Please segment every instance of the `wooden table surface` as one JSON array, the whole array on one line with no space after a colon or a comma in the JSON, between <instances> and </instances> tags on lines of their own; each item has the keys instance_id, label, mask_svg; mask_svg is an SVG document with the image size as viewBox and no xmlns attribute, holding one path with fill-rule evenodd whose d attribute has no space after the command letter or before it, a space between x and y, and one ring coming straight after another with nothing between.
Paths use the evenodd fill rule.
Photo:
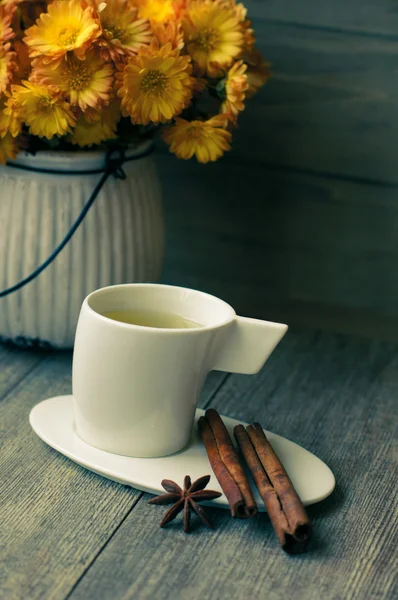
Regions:
<instances>
[{"instance_id":1,"label":"wooden table surface","mask_svg":"<svg viewBox=\"0 0 398 600\"><path fill-rule=\"evenodd\" d=\"M229 375L213 372L208 379L199 405L215 407L224 414L246 421L258 420L267 428L289 438L316 454L333 469L338 487L327 500L308 508L316 532L308 553L291 557L280 551L267 516L262 514L249 521L232 520L227 510L211 510L217 528L214 532L198 526L188 535L183 533L179 520L164 530L158 529L163 507L148 506L148 495L92 474L49 448L29 429L28 414L34 404L47 397L71 392L71 355L67 353L43 354L0 347L1 496L0 501L0 598L7 600L62 599L83 600L254 599L397 599L396 554L398 543L397 506L397 446L398 347L395 343L365 340L318 332L292 331L286 336L261 373L255 376Z\"/></svg>"}]
</instances>

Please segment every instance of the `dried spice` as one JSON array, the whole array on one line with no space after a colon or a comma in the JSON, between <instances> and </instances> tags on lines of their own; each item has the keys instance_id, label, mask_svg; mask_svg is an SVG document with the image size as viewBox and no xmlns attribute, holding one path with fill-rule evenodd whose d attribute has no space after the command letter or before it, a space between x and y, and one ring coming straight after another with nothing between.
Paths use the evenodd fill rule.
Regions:
<instances>
[{"instance_id":1,"label":"dried spice","mask_svg":"<svg viewBox=\"0 0 398 600\"><path fill-rule=\"evenodd\" d=\"M234 447L228 431L223 422L221 417L215 409L208 409L204 416L200 417L198 424L198 428L208 456L210 464L230 505L231 513L234 518L246 518L253 517L257 512L257 508L250 485L248 478L244 470L239 456Z\"/></svg>"},{"instance_id":2,"label":"dried spice","mask_svg":"<svg viewBox=\"0 0 398 600\"><path fill-rule=\"evenodd\" d=\"M212 524L203 508L198 504L199 502L212 500L221 496L220 492L203 489L208 485L210 479L210 475L202 476L191 484L191 478L187 475L184 479L184 490L175 482L165 479L160 483L167 493L156 497L148 501L149 504L164 505L173 504L166 512L159 526L163 527L168 523L175 519L178 514L183 510L184 532L188 533L190 529L191 515L191 511L195 512L206 526L213 528Z\"/></svg>"},{"instance_id":3,"label":"dried spice","mask_svg":"<svg viewBox=\"0 0 398 600\"><path fill-rule=\"evenodd\" d=\"M301 501L287 473L267 438L260 423L254 423L245 429L243 425L236 426L234 430L235 438L258 489L260 495L263 500L281 546L287 553L298 553L304 551L311 534L311 524Z\"/></svg>"}]
</instances>

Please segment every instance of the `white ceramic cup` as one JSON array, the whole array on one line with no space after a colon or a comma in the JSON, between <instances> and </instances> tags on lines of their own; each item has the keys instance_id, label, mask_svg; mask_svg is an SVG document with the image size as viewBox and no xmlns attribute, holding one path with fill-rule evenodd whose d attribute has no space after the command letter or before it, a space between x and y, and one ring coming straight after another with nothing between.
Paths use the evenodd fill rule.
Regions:
<instances>
[{"instance_id":1,"label":"white ceramic cup","mask_svg":"<svg viewBox=\"0 0 398 600\"><path fill-rule=\"evenodd\" d=\"M238 373L252 374L258 372L287 330L286 325L237 316L233 308L220 299L202 292L179 287L154 284L127 284L107 287L93 292L83 301L76 333L73 361L73 386L75 425L78 436L91 445L112 453L137 457L157 457L169 455L183 449L190 440L197 401L207 374L214 369ZM127 324L105 317L102 313L121 310L169 312L201 324L199 328L177 329L164 329Z\"/></svg>"}]
</instances>

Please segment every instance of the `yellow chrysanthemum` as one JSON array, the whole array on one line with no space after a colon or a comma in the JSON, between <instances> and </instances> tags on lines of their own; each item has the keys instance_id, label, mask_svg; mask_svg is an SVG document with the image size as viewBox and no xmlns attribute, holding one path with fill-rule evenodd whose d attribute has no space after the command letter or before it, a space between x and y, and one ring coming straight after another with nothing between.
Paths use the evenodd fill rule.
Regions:
<instances>
[{"instance_id":1,"label":"yellow chrysanthemum","mask_svg":"<svg viewBox=\"0 0 398 600\"><path fill-rule=\"evenodd\" d=\"M36 24L26 31L25 43L30 47L31 58L43 55L46 62L63 57L67 52L72 51L80 58L84 57L85 51L100 34L100 29L91 6L82 7L80 0L55 0L48 8L48 12L41 14Z\"/></svg>"},{"instance_id":2,"label":"yellow chrysanthemum","mask_svg":"<svg viewBox=\"0 0 398 600\"><path fill-rule=\"evenodd\" d=\"M181 50L184 46L184 37L182 28L180 23L176 21L166 21L168 22L154 23L152 26L152 31L160 46L170 43L173 49L177 49Z\"/></svg>"},{"instance_id":3,"label":"yellow chrysanthemum","mask_svg":"<svg viewBox=\"0 0 398 600\"><path fill-rule=\"evenodd\" d=\"M164 123L180 113L188 104L192 95L193 79L190 75L191 70L189 56L178 56L178 50L172 50L170 43L159 49L153 42L150 47L142 47L136 57L130 58L124 71L120 76L122 83L118 93L122 101L122 108L131 118L134 123L141 124L147 124L151 121L155 123Z\"/></svg>"},{"instance_id":4,"label":"yellow chrysanthemum","mask_svg":"<svg viewBox=\"0 0 398 600\"><path fill-rule=\"evenodd\" d=\"M44 86L28 81L22 81L23 85L12 85L12 92L13 98L20 111L21 116L26 125L28 125L32 134L50 139L56 135L61 136L71 131L71 127L75 124L75 118L68 103L63 100L61 91L52 86Z\"/></svg>"},{"instance_id":5,"label":"yellow chrysanthemum","mask_svg":"<svg viewBox=\"0 0 398 600\"><path fill-rule=\"evenodd\" d=\"M164 137L170 148L170 151L175 154L178 158L190 159L194 154L199 162L204 163L215 161L222 156L224 152L230 149L231 133L225 129L228 122L224 115L218 115L206 121L201 121L197 120L190 122L177 117L175 125L168 127L164 133Z\"/></svg>"},{"instance_id":6,"label":"yellow chrysanthemum","mask_svg":"<svg viewBox=\"0 0 398 600\"><path fill-rule=\"evenodd\" d=\"M98 115L98 119L87 120L83 114L79 117L70 140L70 142L81 147L88 147L99 144L106 141L117 137L116 129L121 116L119 101L114 101Z\"/></svg>"},{"instance_id":7,"label":"yellow chrysanthemum","mask_svg":"<svg viewBox=\"0 0 398 600\"><path fill-rule=\"evenodd\" d=\"M241 52L244 42L240 20L234 9L218 0L206 0L202 1L192 0L188 6L183 22L186 49L201 70L212 76L218 72L219 67L228 67Z\"/></svg>"},{"instance_id":8,"label":"yellow chrysanthemum","mask_svg":"<svg viewBox=\"0 0 398 600\"><path fill-rule=\"evenodd\" d=\"M137 4L139 8L139 16L142 18L148 19L153 22L164 22L175 17L174 3L173 0L137 0Z\"/></svg>"},{"instance_id":9,"label":"yellow chrysanthemum","mask_svg":"<svg viewBox=\"0 0 398 600\"><path fill-rule=\"evenodd\" d=\"M0 5L0 42L4 42L14 37L14 32L11 26L11 22L15 11L15 4L8 4L6 5Z\"/></svg>"},{"instance_id":10,"label":"yellow chrysanthemum","mask_svg":"<svg viewBox=\"0 0 398 600\"><path fill-rule=\"evenodd\" d=\"M15 71L17 67L15 59L17 58L14 52L10 51L10 43L5 44L0 44L0 93L2 93L6 90L8 86L11 81L13 72Z\"/></svg>"},{"instance_id":11,"label":"yellow chrysanthemum","mask_svg":"<svg viewBox=\"0 0 398 600\"><path fill-rule=\"evenodd\" d=\"M88 108L84 111L84 116L87 121L89 122L98 121L101 117L101 113L104 109L103 107L98 110L95 109L90 107L86 107ZM119 103L119 108L120 106L120 101Z\"/></svg>"},{"instance_id":12,"label":"yellow chrysanthemum","mask_svg":"<svg viewBox=\"0 0 398 600\"><path fill-rule=\"evenodd\" d=\"M4 137L8 132L8 128L9 120L7 116L4 111L6 103L7 98L3 95L0 99L0 137Z\"/></svg>"},{"instance_id":13,"label":"yellow chrysanthemum","mask_svg":"<svg viewBox=\"0 0 398 600\"><path fill-rule=\"evenodd\" d=\"M83 111L90 107L98 109L109 102L113 90L112 86L114 79L113 75L114 69L111 63L105 63L95 51L91 50L87 52L84 60L80 60L72 53L68 53L64 60L51 64L43 64L39 59L35 59L31 80L44 85L54 85L62 91L71 105L78 105Z\"/></svg>"},{"instance_id":14,"label":"yellow chrysanthemum","mask_svg":"<svg viewBox=\"0 0 398 600\"><path fill-rule=\"evenodd\" d=\"M241 3L236 4L236 0L222 0L223 4L224 4L233 9L236 15L242 23L246 18L247 14L247 8Z\"/></svg>"},{"instance_id":15,"label":"yellow chrysanthemum","mask_svg":"<svg viewBox=\"0 0 398 600\"><path fill-rule=\"evenodd\" d=\"M246 72L247 78L248 88L246 92L246 98L252 97L267 81L270 77L270 63L266 62L259 51L254 47L249 54L245 55L244 59L248 67Z\"/></svg>"},{"instance_id":16,"label":"yellow chrysanthemum","mask_svg":"<svg viewBox=\"0 0 398 600\"><path fill-rule=\"evenodd\" d=\"M229 116L230 120L235 123L236 122L238 113L244 109L244 101L247 88L248 90L247 74L246 76L247 65L240 60L235 63L228 72L225 82L225 99L221 106L221 112Z\"/></svg>"},{"instance_id":17,"label":"yellow chrysanthemum","mask_svg":"<svg viewBox=\"0 0 398 600\"><path fill-rule=\"evenodd\" d=\"M17 137L20 133L22 129L22 119L18 108L12 95L7 92L0 100L0 137L4 137L7 133L13 137Z\"/></svg>"},{"instance_id":18,"label":"yellow chrysanthemum","mask_svg":"<svg viewBox=\"0 0 398 600\"><path fill-rule=\"evenodd\" d=\"M241 3L237 4L235 0L229 0L228 4L235 12L240 22L241 22L243 38L243 46L245 50L250 50L255 42L254 32L251 21L247 17L247 10L245 6Z\"/></svg>"},{"instance_id":19,"label":"yellow chrysanthemum","mask_svg":"<svg viewBox=\"0 0 398 600\"><path fill-rule=\"evenodd\" d=\"M7 134L6 136L0 138L0 164L4 164L11 159L15 159L18 152L18 148L16 140L11 135Z\"/></svg>"},{"instance_id":20,"label":"yellow chrysanthemum","mask_svg":"<svg viewBox=\"0 0 398 600\"><path fill-rule=\"evenodd\" d=\"M100 22L102 30L102 36L99 40L99 44L102 49L101 53L104 58L110 57L113 60L120 60L123 56L127 55L131 56L137 52L141 45L150 43L152 35L150 28L150 24L147 19L137 18L138 12L138 8L130 4L129 0L99 0L95 0L98 7Z\"/></svg>"}]
</instances>

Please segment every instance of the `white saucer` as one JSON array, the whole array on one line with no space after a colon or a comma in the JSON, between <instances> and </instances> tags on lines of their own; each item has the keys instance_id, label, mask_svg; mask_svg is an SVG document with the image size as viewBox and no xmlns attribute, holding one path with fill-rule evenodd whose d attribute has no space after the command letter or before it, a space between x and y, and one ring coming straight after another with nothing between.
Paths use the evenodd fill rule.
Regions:
<instances>
[{"instance_id":1,"label":"white saucer","mask_svg":"<svg viewBox=\"0 0 398 600\"><path fill-rule=\"evenodd\" d=\"M80 439L74 431L73 420L73 396L58 396L41 402L33 408L30 414L30 424L38 436L50 446L82 466L105 477L149 493L165 493L160 484L163 478L171 479L182 485L184 476L189 474L193 480L199 477L212 472L206 452L195 427L191 443L187 448L176 454L161 458L132 458L109 453L91 446ZM267 431L268 438L285 467L304 505L310 505L322 500L331 494L335 486L335 478L329 467L318 458L298 445L280 436ZM229 508L227 498L223 495L209 504L224 508ZM227 417L223 417L224 422L231 433L238 421ZM207 488L222 491L213 474ZM259 510L264 511L264 506L253 483ZM196 413L196 420L205 412L198 409Z\"/></svg>"}]
</instances>

